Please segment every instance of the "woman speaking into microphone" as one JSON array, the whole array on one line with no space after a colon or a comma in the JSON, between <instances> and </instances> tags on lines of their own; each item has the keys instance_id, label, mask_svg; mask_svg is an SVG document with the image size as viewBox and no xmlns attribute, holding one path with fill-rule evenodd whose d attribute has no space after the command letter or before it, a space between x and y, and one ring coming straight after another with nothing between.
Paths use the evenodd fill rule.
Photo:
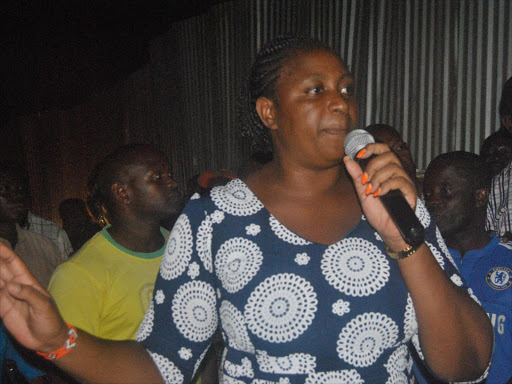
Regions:
<instances>
[{"instance_id":1,"label":"woman speaking into microphone","mask_svg":"<svg viewBox=\"0 0 512 384\"><path fill-rule=\"evenodd\" d=\"M484 377L492 355L492 329L485 313L469 294L452 262L438 230L416 194L415 186L386 144L369 143L355 155L360 159L372 158L363 171L357 162L344 155L343 143L348 133L358 127L354 78L338 55L323 43L307 37L280 37L264 46L256 58L240 106L242 131L259 150L274 152L272 160L242 180L236 179L223 186L213 188L208 196L193 196L174 226L156 283L153 300L138 333L137 342L113 342L93 338L78 328L73 336L74 347L62 351L73 325L66 325L52 304L50 297L33 279L16 256L3 247L0 254L0 314L7 328L23 345L51 356L60 351L54 362L81 380L95 382L137 383L150 382L189 383L219 326L225 342L220 381L224 383L406 383L412 381L410 347L412 343L436 377L446 381L472 381ZM424 228L424 242L407 244L379 198L394 190L399 191Z\"/></svg>"}]
</instances>

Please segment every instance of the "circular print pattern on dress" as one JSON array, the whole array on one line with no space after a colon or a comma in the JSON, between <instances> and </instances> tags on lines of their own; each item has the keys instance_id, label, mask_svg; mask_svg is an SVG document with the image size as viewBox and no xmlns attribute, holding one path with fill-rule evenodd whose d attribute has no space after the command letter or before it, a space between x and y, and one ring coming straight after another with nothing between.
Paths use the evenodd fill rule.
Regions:
<instances>
[{"instance_id":1,"label":"circular print pattern on dress","mask_svg":"<svg viewBox=\"0 0 512 384\"><path fill-rule=\"evenodd\" d=\"M244 238L237 237L225 241L220 247L215 257L215 266L217 275L221 282L223 287L230 293L235 293L244 287L256 274L259 270L263 259L263 255L258 245L252 241Z\"/></svg>"},{"instance_id":2,"label":"circular print pattern on dress","mask_svg":"<svg viewBox=\"0 0 512 384\"><path fill-rule=\"evenodd\" d=\"M154 320L154 303L152 299L147 310L136 334L136 341L142 341L146 339L153 330Z\"/></svg>"},{"instance_id":3,"label":"circular print pattern on dress","mask_svg":"<svg viewBox=\"0 0 512 384\"><path fill-rule=\"evenodd\" d=\"M288 243L296 245L307 245L312 243L304 239L291 231L283 225L272 215L269 215L269 223L272 230L277 237L282 240Z\"/></svg>"},{"instance_id":4,"label":"circular print pattern on dress","mask_svg":"<svg viewBox=\"0 0 512 384\"><path fill-rule=\"evenodd\" d=\"M316 364L316 357L305 353L295 353L284 356L270 356L264 351L257 351L256 358L260 371L268 373L281 374L309 374L315 372Z\"/></svg>"},{"instance_id":5,"label":"circular print pattern on dress","mask_svg":"<svg viewBox=\"0 0 512 384\"><path fill-rule=\"evenodd\" d=\"M422 201L418 198L416 204L416 206L415 213L423 227L426 228L430 225L431 220L430 215L428 211Z\"/></svg>"},{"instance_id":6,"label":"circular print pattern on dress","mask_svg":"<svg viewBox=\"0 0 512 384\"><path fill-rule=\"evenodd\" d=\"M227 301L222 301L220 309L220 318L222 327L226 334L228 340L229 346L237 350L252 353L255 351L254 347L250 340L243 315L234 305Z\"/></svg>"},{"instance_id":7,"label":"circular print pattern on dress","mask_svg":"<svg viewBox=\"0 0 512 384\"><path fill-rule=\"evenodd\" d=\"M196 237L196 250L200 259L203 264L205 269L211 273L213 272L212 265L212 259L211 246L212 240L213 224L210 216L207 216L201 223L198 229Z\"/></svg>"},{"instance_id":8,"label":"circular print pattern on dress","mask_svg":"<svg viewBox=\"0 0 512 384\"><path fill-rule=\"evenodd\" d=\"M208 339L215 331L217 327L218 321L216 309L216 298L214 288L208 283L201 281L191 281L182 285L177 291L172 301L172 316L177 328L183 336L192 341L199 342Z\"/></svg>"},{"instance_id":9,"label":"circular print pattern on dress","mask_svg":"<svg viewBox=\"0 0 512 384\"><path fill-rule=\"evenodd\" d=\"M233 363L225 359L224 369L229 376L236 377L243 377L254 378L254 372L251 361L246 357L244 357L240 364Z\"/></svg>"},{"instance_id":10,"label":"circular print pattern on dress","mask_svg":"<svg viewBox=\"0 0 512 384\"><path fill-rule=\"evenodd\" d=\"M309 375L306 379L305 384L335 384L344 383L359 384L363 384L364 382L360 375L354 368L350 370L332 371L324 372L320 372Z\"/></svg>"},{"instance_id":11,"label":"circular print pattern on dress","mask_svg":"<svg viewBox=\"0 0 512 384\"><path fill-rule=\"evenodd\" d=\"M448 249L440 231L438 227L436 225L436 239L439 247L445 256L458 271L458 268L455 263Z\"/></svg>"},{"instance_id":12,"label":"circular print pattern on dress","mask_svg":"<svg viewBox=\"0 0 512 384\"><path fill-rule=\"evenodd\" d=\"M251 332L264 340L275 343L287 342L295 339L305 332L314 319L317 308L318 301L312 285L302 277L287 273L270 276L257 286L250 296L245 307L245 319Z\"/></svg>"},{"instance_id":13,"label":"circular print pattern on dress","mask_svg":"<svg viewBox=\"0 0 512 384\"><path fill-rule=\"evenodd\" d=\"M412 369L412 361L409 354L407 345L400 345L390 356L387 361L384 365L387 371L393 379L399 376L404 374L406 370Z\"/></svg>"},{"instance_id":14,"label":"circular print pattern on dress","mask_svg":"<svg viewBox=\"0 0 512 384\"><path fill-rule=\"evenodd\" d=\"M442 256L440 251L432 244L427 241L425 241L425 242L428 246L436 260L442 269L444 270L445 266L445 262L443 256Z\"/></svg>"},{"instance_id":15,"label":"circular print pattern on dress","mask_svg":"<svg viewBox=\"0 0 512 384\"><path fill-rule=\"evenodd\" d=\"M374 363L379 357L385 349L394 345L398 337L398 327L394 321L384 314L370 312L358 316L349 322L341 331L337 344L337 351L340 358L351 365L358 367L367 367Z\"/></svg>"},{"instance_id":16,"label":"circular print pattern on dress","mask_svg":"<svg viewBox=\"0 0 512 384\"><path fill-rule=\"evenodd\" d=\"M322 272L329 284L341 292L351 296L359 297L368 296L378 291L389 281L390 271L389 260L377 246L366 240L361 238L346 238L328 247L322 257L321 266Z\"/></svg>"},{"instance_id":17,"label":"circular print pattern on dress","mask_svg":"<svg viewBox=\"0 0 512 384\"><path fill-rule=\"evenodd\" d=\"M404 372L401 372L394 376L390 376L386 382L386 384L410 384L409 380L407 376ZM415 382L413 381L412 381L413 383Z\"/></svg>"},{"instance_id":18,"label":"circular print pattern on dress","mask_svg":"<svg viewBox=\"0 0 512 384\"><path fill-rule=\"evenodd\" d=\"M171 361L165 357L157 353L152 352L148 350L152 358L159 370L166 384L179 384L183 383L184 377L178 367Z\"/></svg>"},{"instance_id":19,"label":"circular print pattern on dress","mask_svg":"<svg viewBox=\"0 0 512 384\"><path fill-rule=\"evenodd\" d=\"M403 342L405 343L409 341L418 330L418 326L412 299L408 293L406 308L404 318L404 337Z\"/></svg>"},{"instance_id":20,"label":"circular print pattern on dress","mask_svg":"<svg viewBox=\"0 0 512 384\"><path fill-rule=\"evenodd\" d=\"M160 274L163 279L168 280L177 278L185 271L191 258L193 249L193 237L190 222L186 214L181 214L177 220L173 228L168 240L164 256L160 266Z\"/></svg>"},{"instance_id":21,"label":"circular print pattern on dress","mask_svg":"<svg viewBox=\"0 0 512 384\"><path fill-rule=\"evenodd\" d=\"M211 191L210 196L215 205L220 209L225 212L235 216L248 216L254 214L263 208L262 204L247 186L240 179L235 179L223 186L214 187Z\"/></svg>"}]
</instances>

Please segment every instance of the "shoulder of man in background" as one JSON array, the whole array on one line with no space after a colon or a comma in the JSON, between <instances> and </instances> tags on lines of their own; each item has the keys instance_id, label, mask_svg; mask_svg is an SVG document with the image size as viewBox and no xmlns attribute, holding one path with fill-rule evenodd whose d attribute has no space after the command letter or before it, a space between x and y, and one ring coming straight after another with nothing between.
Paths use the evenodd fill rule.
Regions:
<instances>
[{"instance_id":1,"label":"shoulder of man in background","mask_svg":"<svg viewBox=\"0 0 512 384\"><path fill-rule=\"evenodd\" d=\"M59 264L66 260L52 241L47 237L41 234L24 229L17 225L18 237L18 241L14 250L25 263L31 272L44 287L47 287L51 276Z\"/></svg>"},{"instance_id":2,"label":"shoulder of man in background","mask_svg":"<svg viewBox=\"0 0 512 384\"><path fill-rule=\"evenodd\" d=\"M56 223L34 214L33 212L29 211L28 214L27 224L22 228L33 232L38 233L50 239L55 245L63 257L63 260L67 259L73 251L72 245L66 232L63 228Z\"/></svg>"}]
</instances>

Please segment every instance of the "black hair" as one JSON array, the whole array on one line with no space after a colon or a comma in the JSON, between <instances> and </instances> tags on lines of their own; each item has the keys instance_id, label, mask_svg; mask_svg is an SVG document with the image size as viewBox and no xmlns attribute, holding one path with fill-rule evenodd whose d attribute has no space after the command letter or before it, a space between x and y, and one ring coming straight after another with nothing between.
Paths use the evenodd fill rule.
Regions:
<instances>
[{"instance_id":1,"label":"black hair","mask_svg":"<svg viewBox=\"0 0 512 384\"><path fill-rule=\"evenodd\" d=\"M60 218L63 219L63 217L70 216L88 217L89 215L85 202L81 199L77 198L68 198L61 201L58 208Z\"/></svg>"},{"instance_id":2,"label":"black hair","mask_svg":"<svg viewBox=\"0 0 512 384\"><path fill-rule=\"evenodd\" d=\"M484 140L480 149L480 154L484 160L488 157L494 147L505 146L512 148L512 135L505 130L498 130L490 135Z\"/></svg>"},{"instance_id":3,"label":"black hair","mask_svg":"<svg viewBox=\"0 0 512 384\"><path fill-rule=\"evenodd\" d=\"M454 151L439 155L433 159L427 168L427 170L434 164L439 162L447 166L451 166L455 168L459 177L464 180L476 190L479 189L489 189L490 187L491 180L488 176L488 171L482 158L476 154L464 151Z\"/></svg>"},{"instance_id":4,"label":"black hair","mask_svg":"<svg viewBox=\"0 0 512 384\"><path fill-rule=\"evenodd\" d=\"M11 184L15 183L17 188L21 188L21 192L25 198L29 198L29 180L28 173L25 168L17 164L3 163L3 161L0 165L0 183L5 186L7 186L3 184L7 183Z\"/></svg>"},{"instance_id":5,"label":"black hair","mask_svg":"<svg viewBox=\"0 0 512 384\"><path fill-rule=\"evenodd\" d=\"M378 139L374 136L379 136L380 133L386 132L393 136L394 137L402 139L402 135L393 126L386 124L380 123L376 123L367 126L367 127L363 128L372 135L376 140Z\"/></svg>"},{"instance_id":6,"label":"black hair","mask_svg":"<svg viewBox=\"0 0 512 384\"><path fill-rule=\"evenodd\" d=\"M512 118L512 77L505 82L505 83L502 90L501 98L499 106L499 112L500 116L511 116Z\"/></svg>"},{"instance_id":7,"label":"black hair","mask_svg":"<svg viewBox=\"0 0 512 384\"><path fill-rule=\"evenodd\" d=\"M325 50L337 55L328 45L314 38L303 36L289 36L285 35L276 38L263 46L257 55L252 65L250 73L242 92L238 105L239 124L241 128L242 136L250 139L255 150L263 152L272 152L273 150L270 132L260 119L256 109L256 101L261 97L266 97L276 102L276 85L279 78L281 69L286 63L300 52L308 52L320 50Z\"/></svg>"},{"instance_id":8,"label":"black hair","mask_svg":"<svg viewBox=\"0 0 512 384\"><path fill-rule=\"evenodd\" d=\"M105 219L104 214L106 210L109 215L116 215L115 204L112 194L111 187L115 182L119 182L123 173L128 167L140 164L144 161L136 154L147 151L157 151L152 147L145 144L129 144L120 147L113 151L95 166L89 177L88 184L88 189L87 206L93 217L102 223Z\"/></svg>"}]
</instances>

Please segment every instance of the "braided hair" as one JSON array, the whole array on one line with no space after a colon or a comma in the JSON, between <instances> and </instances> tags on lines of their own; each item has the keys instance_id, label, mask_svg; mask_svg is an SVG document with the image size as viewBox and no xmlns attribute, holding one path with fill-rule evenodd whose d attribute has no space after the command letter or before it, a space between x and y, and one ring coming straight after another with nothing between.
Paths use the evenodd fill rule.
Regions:
<instances>
[{"instance_id":1,"label":"braided hair","mask_svg":"<svg viewBox=\"0 0 512 384\"><path fill-rule=\"evenodd\" d=\"M308 52L321 50L325 50L333 53L337 55L329 46L322 42L311 37L299 36L281 36L266 44L261 48L254 61L248 78L242 92L238 105L239 124L241 125L242 136L250 139L254 148L258 151L265 152L273 152L271 136L268 128L263 124L256 110L256 101L261 97L266 97L277 103L276 96L277 91L276 87L282 67L291 59L295 57L300 52Z\"/></svg>"},{"instance_id":2,"label":"braided hair","mask_svg":"<svg viewBox=\"0 0 512 384\"><path fill-rule=\"evenodd\" d=\"M89 177L88 184L88 188L87 207L94 219L103 224L116 215L116 208L115 201L112 194L111 187L115 182L121 181L123 172L130 166L138 165L141 161L137 154L146 151L155 151L154 147L144 144L129 144L120 147L113 151L95 166ZM110 218L105 217L106 213Z\"/></svg>"}]
</instances>

